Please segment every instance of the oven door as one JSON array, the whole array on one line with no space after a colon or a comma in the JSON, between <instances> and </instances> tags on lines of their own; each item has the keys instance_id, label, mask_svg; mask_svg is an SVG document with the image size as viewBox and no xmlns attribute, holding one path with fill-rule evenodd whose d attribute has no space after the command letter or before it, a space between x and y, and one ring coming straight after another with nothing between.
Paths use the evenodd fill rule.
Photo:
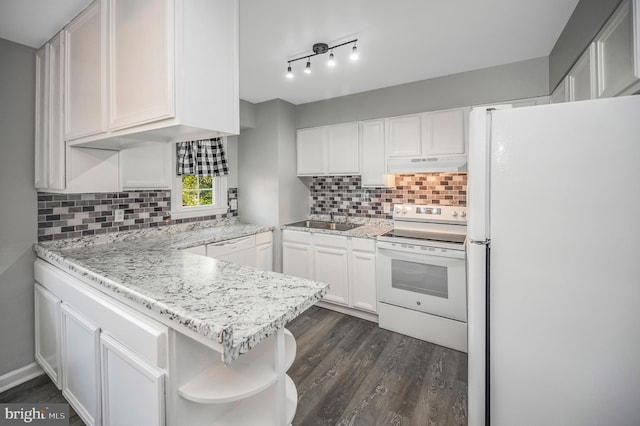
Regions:
<instances>
[{"instance_id":1,"label":"oven door","mask_svg":"<svg viewBox=\"0 0 640 426\"><path fill-rule=\"evenodd\" d=\"M427 247L395 244L388 242L377 242L377 273L379 301L390 304L452 319L465 322L467 318L466 299L466 269L465 252L461 250L444 250Z\"/></svg>"}]
</instances>

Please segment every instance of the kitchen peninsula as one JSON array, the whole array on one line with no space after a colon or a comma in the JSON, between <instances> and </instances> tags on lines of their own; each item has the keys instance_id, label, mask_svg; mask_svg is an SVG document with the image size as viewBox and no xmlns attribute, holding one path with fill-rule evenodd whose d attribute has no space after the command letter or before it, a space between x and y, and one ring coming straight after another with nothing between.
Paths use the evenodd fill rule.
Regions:
<instances>
[{"instance_id":1,"label":"kitchen peninsula","mask_svg":"<svg viewBox=\"0 0 640 426\"><path fill-rule=\"evenodd\" d=\"M36 262L36 351L38 361L84 420L89 424L101 418L108 424L118 424L119 420L138 418L140 424L211 424L288 424L294 415L297 402L296 387L285 373L295 358L295 341L284 325L319 300L327 292L327 285L241 265L229 263L187 252L187 248L270 231L269 227L241 224L230 220L204 226L189 224L35 244L34 248L39 258Z\"/></svg>"}]
</instances>

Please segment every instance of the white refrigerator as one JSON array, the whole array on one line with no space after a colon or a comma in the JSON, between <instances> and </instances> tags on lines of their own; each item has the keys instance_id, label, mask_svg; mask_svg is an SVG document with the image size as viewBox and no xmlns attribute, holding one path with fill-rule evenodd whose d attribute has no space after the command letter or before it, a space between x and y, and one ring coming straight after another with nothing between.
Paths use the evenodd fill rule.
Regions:
<instances>
[{"instance_id":1,"label":"white refrigerator","mask_svg":"<svg viewBox=\"0 0 640 426\"><path fill-rule=\"evenodd\" d=\"M599 100L488 111L482 107L472 110L468 172L468 305L469 373L468 406L469 425L521 426L532 425L640 425L640 95Z\"/></svg>"}]
</instances>

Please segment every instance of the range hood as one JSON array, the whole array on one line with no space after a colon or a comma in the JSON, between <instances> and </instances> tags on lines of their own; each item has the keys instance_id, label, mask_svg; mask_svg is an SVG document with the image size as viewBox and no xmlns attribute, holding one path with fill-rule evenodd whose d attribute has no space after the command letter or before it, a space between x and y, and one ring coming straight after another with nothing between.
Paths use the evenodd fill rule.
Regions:
<instances>
[{"instance_id":1,"label":"range hood","mask_svg":"<svg viewBox=\"0 0 640 426\"><path fill-rule=\"evenodd\" d=\"M443 172L462 172L466 171L467 156L464 153L459 155L432 156L422 157L393 158L387 160L387 173L391 174L414 173Z\"/></svg>"}]
</instances>

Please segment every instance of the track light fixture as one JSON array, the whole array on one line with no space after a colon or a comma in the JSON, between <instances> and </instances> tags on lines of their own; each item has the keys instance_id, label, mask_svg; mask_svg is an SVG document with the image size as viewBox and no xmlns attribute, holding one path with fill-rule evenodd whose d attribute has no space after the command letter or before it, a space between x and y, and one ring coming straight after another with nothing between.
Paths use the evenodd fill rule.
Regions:
<instances>
[{"instance_id":1,"label":"track light fixture","mask_svg":"<svg viewBox=\"0 0 640 426\"><path fill-rule=\"evenodd\" d=\"M333 67L337 64L336 63L333 52L333 49L346 45L353 44L352 51L350 58L354 61L358 59L358 53L356 44L359 39L355 39L332 46L330 46L326 43L318 43L314 44L312 49L314 53L312 54L303 56L287 61L287 72L286 77L290 79L293 78L291 63L301 60L307 59L306 65L304 71L307 74L311 73L311 67L310 58L319 55L324 54L330 51L328 63L328 66Z\"/></svg>"}]
</instances>

